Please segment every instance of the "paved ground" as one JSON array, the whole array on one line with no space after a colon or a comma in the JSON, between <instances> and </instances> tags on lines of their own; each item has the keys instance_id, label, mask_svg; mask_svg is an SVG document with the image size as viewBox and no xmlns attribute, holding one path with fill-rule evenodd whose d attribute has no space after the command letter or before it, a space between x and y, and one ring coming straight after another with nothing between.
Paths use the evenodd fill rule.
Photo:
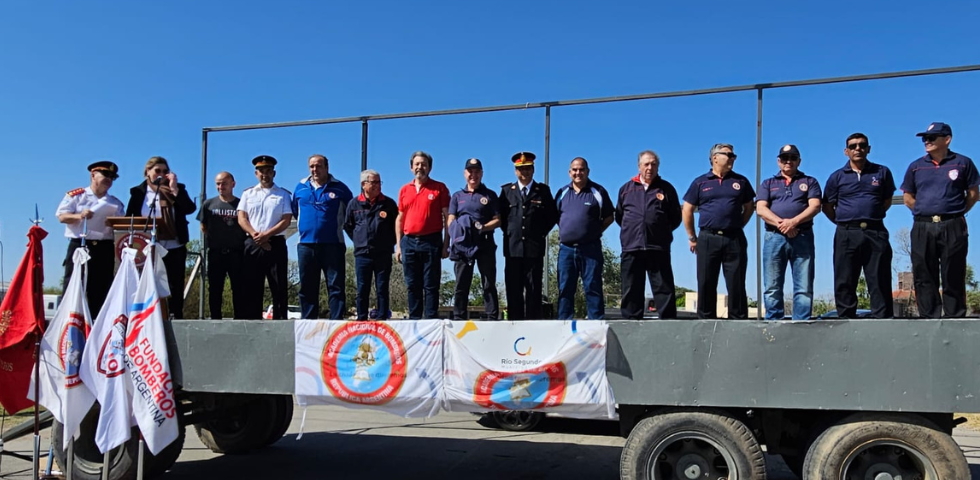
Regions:
<instances>
[{"instance_id":1,"label":"paved ground","mask_svg":"<svg viewBox=\"0 0 980 480\"><path fill-rule=\"evenodd\" d=\"M427 420L409 420L382 413L333 407L315 407L308 410L304 437L297 440L302 411L297 409L288 435L269 448L246 455L216 455L201 445L192 429L188 429L186 443L179 461L164 479L199 480L218 478L307 479L360 479L364 478L439 479L535 480L554 479L617 480L619 458L624 439L619 436L615 422L547 419L533 432L517 433L488 428L477 423L478 417L468 414L443 414ZM980 479L980 432L959 428L954 434L970 462L974 478ZM0 464L0 479L29 480L31 463L5 456ZM770 480L791 480L795 478L783 465L779 457L768 457ZM30 455L31 435L8 443L5 449ZM48 442L45 431L44 446Z\"/></svg>"}]
</instances>

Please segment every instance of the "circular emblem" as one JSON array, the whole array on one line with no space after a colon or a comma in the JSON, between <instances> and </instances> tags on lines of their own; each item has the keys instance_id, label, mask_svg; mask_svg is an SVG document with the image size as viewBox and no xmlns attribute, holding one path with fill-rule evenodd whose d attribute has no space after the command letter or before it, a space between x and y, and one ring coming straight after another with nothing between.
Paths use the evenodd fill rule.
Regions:
<instances>
[{"instance_id":1,"label":"circular emblem","mask_svg":"<svg viewBox=\"0 0 980 480\"><path fill-rule=\"evenodd\" d=\"M808 191L808 186L806 183L802 183L799 185L799 189L804 192Z\"/></svg>"},{"instance_id":2,"label":"circular emblem","mask_svg":"<svg viewBox=\"0 0 980 480\"><path fill-rule=\"evenodd\" d=\"M659 192L656 195L656 197L658 200L663 201L665 197L663 193Z\"/></svg>"},{"instance_id":3,"label":"circular emblem","mask_svg":"<svg viewBox=\"0 0 980 480\"><path fill-rule=\"evenodd\" d=\"M332 199L336 198L336 193L333 192L329 192L328 195L329 198Z\"/></svg>"},{"instance_id":4,"label":"circular emblem","mask_svg":"<svg viewBox=\"0 0 980 480\"><path fill-rule=\"evenodd\" d=\"M738 190L742 189L740 183L736 183L738 182L734 183L733 184L733 189Z\"/></svg>"},{"instance_id":5,"label":"circular emblem","mask_svg":"<svg viewBox=\"0 0 980 480\"><path fill-rule=\"evenodd\" d=\"M429 193L427 198L430 200L433 200L434 198L434 194Z\"/></svg>"},{"instance_id":6,"label":"circular emblem","mask_svg":"<svg viewBox=\"0 0 980 480\"><path fill-rule=\"evenodd\" d=\"M59 358L66 377L66 388L72 388L81 384L81 380L79 376L79 369L86 338L86 324L84 318L81 314L72 311L61 333L59 341Z\"/></svg>"},{"instance_id":7,"label":"circular emblem","mask_svg":"<svg viewBox=\"0 0 980 480\"><path fill-rule=\"evenodd\" d=\"M115 246L115 256L117 262L121 260L122 251L126 248L134 248L137 252L135 259L135 263L138 268L142 267L145 260L145 256L143 252L144 248L151 243L151 236L146 232L134 231L131 237L131 242L129 233L122 234L116 239Z\"/></svg>"},{"instance_id":8,"label":"circular emblem","mask_svg":"<svg viewBox=\"0 0 980 480\"><path fill-rule=\"evenodd\" d=\"M480 203L483 205L487 205L488 204L488 200L487 197L481 197L480 199Z\"/></svg>"},{"instance_id":9,"label":"circular emblem","mask_svg":"<svg viewBox=\"0 0 980 480\"><path fill-rule=\"evenodd\" d=\"M126 315L120 315L113 322L112 328L113 334L106 337L104 342L99 351L97 367L97 371L108 378L112 378L120 375L124 373L124 357L125 355L123 341L128 323L128 319Z\"/></svg>"},{"instance_id":10,"label":"circular emblem","mask_svg":"<svg viewBox=\"0 0 980 480\"><path fill-rule=\"evenodd\" d=\"M792 149L790 145L785 145L782 150L784 152L788 152Z\"/></svg>"},{"instance_id":11,"label":"circular emblem","mask_svg":"<svg viewBox=\"0 0 980 480\"><path fill-rule=\"evenodd\" d=\"M952 180L956 180L958 177L958 170L954 169L953 169L948 172L949 179Z\"/></svg>"},{"instance_id":12,"label":"circular emblem","mask_svg":"<svg viewBox=\"0 0 980 480\"><path fill-rule=\"evenodd\" d=\"M379 217L383 219L387 217L387 213L385 211L381 211L379 214Z\"/></svg>"},{"instance_id":13,"label":"circular emblem","mask_svg":"<svg viewBox=\"0 0 980 480\"><path fill-rule=\"evenodd\" d=\"M486 408L505 410L528 410L562 405L567 387L567 374L565 365L559 362L541 366L537 368L520 372L504 372L485 370L477 376L473 395L476 404Z\"/></svg>"},{"instance_id":14,"label":"circular emblem","mask_svg":"<svg viewBox=\"0 0 980 480\"><path fill-rule=\"evenodd\" d=\"M405 382L407 367L406 351L403 342L397 332L384 322L359 322L346 322L328 338L321 356L321 366L323 377L330 392L333 396L345 402L370 405L384 405L396 396Z\"/></svg>"},{"instance_id":15,"label":"circular emblem","mask_svg":"<svg viewBox=\"0 0 980 480\"><path fill-rule=\"evenodd\" d=\"M481 230L483 227L481 223L482 222L476 221L473 222L473 227L478 230Z\"/></svg>"}]
</instances>

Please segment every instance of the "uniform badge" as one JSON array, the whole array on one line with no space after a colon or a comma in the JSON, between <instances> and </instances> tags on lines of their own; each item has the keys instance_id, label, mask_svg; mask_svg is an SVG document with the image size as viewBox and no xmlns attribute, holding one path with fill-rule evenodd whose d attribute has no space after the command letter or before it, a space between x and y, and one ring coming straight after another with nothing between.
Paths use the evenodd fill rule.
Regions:
<instances>
[{"instance_id":1,"label":"uniform badge","mask_svg":"<svg viewBox=\"0 0 980 480\"><path fill-rule=\"evenodd\" d=\"M434 194L429 193L427 198L429 199L427 200L433 200L434 198Z\"/></svg>"},{"instance_id":2,"label":"uniform badge","mask_svg":"<svg viewBox=\"0 0 980 480\"><path fill-rule=\"evenodd\" d=\"M804 192L805 192L808 190L808 186L806 183L802 183L799 185L799 189Z\"/></svg>"},{"instance_id":3,"label":"uniform badge","mask_svg":"<svg viewBox=\"0 0 980 480\"><path fill-rule=\"evenodd\" d=\"M927 129L927 131L931 131L936 128L936 125L934 124L930 124L930 125Z\"/></svg>"},{"instance_id":4,"label":"uniform badge","mask_svg":"<svg viewBox=\"0 0 980 480\"><path fill-rule=\"evenodd\" d=\"M958 170L954 169L953 169L948 172L949 179L955 181L958 177Z\"/></svg>"},{"instance_id":5,"label":"uniform badge","mask_svg":"<svg viewBox=\"0 0 980 480\"><path fill-rule=\"evenodd\" d=\"M328 197L332 199L336 198L336 194L333 192L329 192L328 195Z\"/></svg>"},{"instance_id":6,"label":"uniform badge","mask_svg":"<svg viewBox=\"0 0 980 480\"><path fill-rule=\"evenodd\" d=\"M381 211L379 214L379 217L383 219L387 217L387 213L385 211Z\"/></svg>"},{"instance_id":7,"label":"uniform badge","mask_svg":"<svg viewBox=\"0 0 980 480\"><path fill-rule=\"evenodd\" d=\"M740 183L733 183L733 189L738 190L742 189Z\"/></svg>"},{"instance_id":8,"label":"uniform badge","mask_svg":"<svg viewBox=\"0 0 980 480\"><path fill-rule=\"evenodd\" d=\"M512 190L516 190L516 185L512 185L511 188Z\"/></svg>"},{"instance_id":9,"label":"uniform badge","mask_svg":"<svg viewBox=\"0 0 980 480\"><path fill-rule=\"evenodd\" d=\"M791 151L791 146L789 145L785 145L782 150L783 152L787 152Z\"/></svg>"},{"instance_id":10,"label":"uniform badge","mask_svg":"<svg viewBox=\"0 0 980 480\"><path fill-rule=\"evenodd\" d=\"M656 198L661 201L665 200L663 199L665 198L663 193L659 192L656 194Z\"/></svg>"},{"instance_id":11,"label":"uniform badge","mask_svg":"<svg viewBox=\"0 0 980 480\"><path fill-rule=\"evenodd\" d=\"M872 177L872 180L871 185L874 186L879 186L880 182L878 181L877 177Z\"/></svg>"},{"instance_id":12,"label":"uniform badge","mask_svg":"<svg viewBox=\"0 0 980 480\"><path fill-rule=\"evenodd\" d=\"M480 203L484 205L486 205L488 204L488 200L487 197L481 197L480 199Z\"/></svg>"}]
</instances>

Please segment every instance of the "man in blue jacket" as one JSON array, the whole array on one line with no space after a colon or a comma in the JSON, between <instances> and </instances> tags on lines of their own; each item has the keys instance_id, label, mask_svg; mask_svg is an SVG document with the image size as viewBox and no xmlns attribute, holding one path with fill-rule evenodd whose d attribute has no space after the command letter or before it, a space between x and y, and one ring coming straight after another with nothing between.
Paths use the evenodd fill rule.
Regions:
<instances>
[{"instance_id":1,"label":"man in blue jacket","mask_svg":"<svg viewBox=\"0 0 980 480\"><path fill-rule=\"evenodd\" d=\"M357 320L365 320L369 318L369 302L372 279L374 277L377 301L377 320L385 320L389 319L389 283L392 266L392 257L396 240L395 231L395 222L398 212L397 202L381 193L381 177L377 171L369 169L363 171L360 176L362 193L348 204L344 229L353 242L357 291L355 301Z\"/></svg>"},{"instance_id":2,"label":"man in blue jacket","mask_svg":"<svg viewBox=\"0 0 980 480\"><path fill-rule=\"evenodd\" d=\"M676 304L673 275L670 256L670 246L673 239L672 232L681 224L681 208L677 192L673 185L659 176L660 159L656 153L646 149L638 155L639 173L623 185L619 191L614 220L620 225L622 297L621 310L624 319L642 319L644 314L645 277L649 278L659 319L676 319Z\"/></svg>"},{"instance_id":3,"label":"man in blue jacket","mask_svg":"<svg viewBox=\"0 0 980 480\"><path fill-rule=\"evenodd\" d=\"M310 175L298 183L293 194L292 209L297 218L297 226L300 237L297 249L300 280L299 300L303 319L320 318L319 303L320 276L322 271L326 279L330 319L342 319L346 311L345 286L345 258L346 248L342 232L348 204L353 196L349 188L329 173L329 161L324 155L316 154L308 158Z\"/></svg>"}]
</instances>

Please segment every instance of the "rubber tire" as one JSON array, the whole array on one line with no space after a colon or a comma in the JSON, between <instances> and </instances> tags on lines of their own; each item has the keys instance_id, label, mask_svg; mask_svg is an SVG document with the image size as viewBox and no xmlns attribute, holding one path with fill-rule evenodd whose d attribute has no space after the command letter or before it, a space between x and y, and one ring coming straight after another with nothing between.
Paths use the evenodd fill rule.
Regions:
<instances>
[{"instance_id":1,"label":"rubber tire","mask_svg":"<svg viewBox=\"0 0 980 480\"><path fill-rule=\"evenodd\" d=\"M269 437L261 446L266 446L274 444L281 439L291 425L294 409L293 399L291 395L276 395L269 396L267 400L270 404L274 412L275 416L274 424Z\"/></svg>"},{"instance_id":2,"label":"rubber tire","mask_svg":"<svg viewBox=\"0 0 980 480\"><path fill-rule=\"evenodd\" d=\"M742 422L727 415L723 412L708 410L696 411L670 411L650 416L640 420L632 430L623 448L620 461L620 478L624 480L652 480L648 466L648 460L660 443L668 436L683 432L696 432L709 437L729 451L733 457L736 476L740 480L766 480L766 467L765 458L760 445L752 431Z\"/></svg>"},{"instance_id":3,"label":"rubber tire","mask_svg":"<svg viewBox=\"0 0 980 480\"><path fill-rule=\"evenodd\" d=\"M269 401L268 396L257 396L246 403L225 409L227 416L222 418L194 425L196 432L201 442L213 452L229 454L242 453L266 446L273 434L273 430L279 426L275 423L276 413L273 403Z\"/></svg>"},{"instance_id":4,"label":"rubber tire","mask_svg":"<svg viewBox=\"0 0 980 480\"><path fill-rule=\"evenodd\" d=\"M962 451L951 436L941 431L932 423L920 417L913 415L874 413L860 413L848 417L821 433L810 447L804 463L803 480L818 480L838 478L844 462L851 453L871 441L886 439L903 443L923 454L934 466L939 476L939 480L961 480L971 478L969 466Z\"/></svg>"},{"instance_id":5,"label":"rubber tire","mask_svg":"<svg viewBox=\"0 0 980 480\"><path fill-rule=\"evenodd\" d=\"M98 420L98 406L86 416L81 425L81 434L75 442L73 477L78 480L101 480L101 473L103 465L103 455L95 444L94 438ZM109 480L129 480L137 478L139 435L139 428L133 427L129 441L110 451L110 463ZM160 476L174 465L181 454L185 438L184 428L180 426L178 438L157 455L152 455L144 444L144 455L145 471L144 478L148 479ZM52 425L51 438L55 459L62 470L66 472L67 452L63 447L64 427L56 419Z\"/></svg>"},{"instance_id":6,"label":"rubber tire","mask_svg":"<svg viewBox=\"0 0 980 480\"><path fill-rule=\"evenodd\" d=\"M498 427L506 431L521 432L533 430L541 421L544 418L545 414L541 412L519 411L493 411L491 416ZM523 418L519 419L515 417L527 415L526 419Z\"/></svg>"}]
</instances>

